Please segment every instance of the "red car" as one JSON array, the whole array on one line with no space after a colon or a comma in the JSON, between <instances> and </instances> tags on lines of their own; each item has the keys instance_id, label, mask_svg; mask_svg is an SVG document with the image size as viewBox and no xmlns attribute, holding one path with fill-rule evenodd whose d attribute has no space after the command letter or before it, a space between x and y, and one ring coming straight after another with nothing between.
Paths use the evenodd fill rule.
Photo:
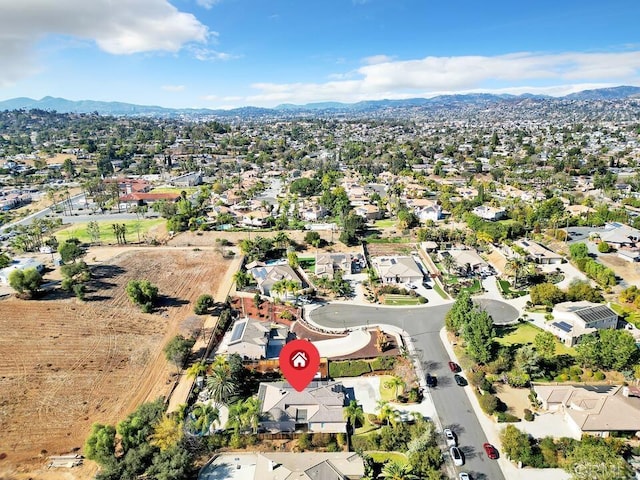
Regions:
<instances>
[{"instance_id":1,"label":"red car","mask_svg":"<svg viewBox=\"0 0 640 480\"><path fill-rule=\"evenodd\" d=\"M460 367L454 362L453 361L449 361L448 363L450 370L454 373L456 373L460 371Z\"/></svg>"},{"instance_id":2,"label":"red car","mask_svg":"<svg viewBox=\"0 0 640 480\"><path fill-rule=\"evenodd\" d=\"M485 443L484 442L483 447L489 459L490 459L494 460L498 458L498 452L496 448L494 446L489 443Z\"/></svg>"}]
</instances>

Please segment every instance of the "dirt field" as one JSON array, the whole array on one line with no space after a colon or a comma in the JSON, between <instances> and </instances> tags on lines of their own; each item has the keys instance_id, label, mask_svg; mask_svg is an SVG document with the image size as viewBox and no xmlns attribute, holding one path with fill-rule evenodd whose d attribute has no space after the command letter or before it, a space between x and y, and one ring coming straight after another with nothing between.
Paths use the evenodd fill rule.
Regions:
<instances>
[{"instance_id":1,"label":"dirt field","mask_svg":"<svg viewBox=\"0 0 640 480\"><path fill-rule=\"evenodd\" d=\"M500 385L496 385L496 395L508 406L508 412L521 418L524 418L524 409L532 409L530 400L528 399L529 389L515 388L508 385L498 384Z\"/></svg>"},{"instance_id":2,"label":"dirt field","mask_svg":"<svg viewBox=\"0 0 640 480\"><path fill-rule=\"evenodd\" d=\"M230 263L211 248L204 251L166 247L124 250L112 249L118 256L98 264L87 257L96 277L85 302L55 294L40 300L28 301L11 298L0 301L0 358L0 453L0 475L12 470L14 475L29 471L28 478L42 467L48 455L66 453L82 446L93 422L116 423L141 403L168 394L172 386L171 373L175 369L167 364L162 349L167 340L193 323L192 303L201 293L215 293ZM129 302L123 287L131 279L148 279L158 286L163 299L155 314L143 314ZM56 474L46 479L62 478Z\"/></svg>"},{"instance_id":3,"label":"dirt field","mask_svg":"<svg viewBox=\"0 0 640 480\"><path fill-rule=\"evenodd\" d=\"M408 255L412 251L416 251L417 247L416 243L372 243L367 245L367 249L370 256L374 257L375 256L402 255Z\"/></svg>"},{"instance_id":4,"label":"dirt field","mask_svg":"<svg viewBox=\"0 0 640 480\"><path fill-rule=\"evenodd\" d=\"M606 266L611 268L615 273L618 276L624 279L627 285L640 285L640 264L627 261L617 256L617 254L609 254L605 255L600 255L597 259Z\"/></svg>"}]
</instances>

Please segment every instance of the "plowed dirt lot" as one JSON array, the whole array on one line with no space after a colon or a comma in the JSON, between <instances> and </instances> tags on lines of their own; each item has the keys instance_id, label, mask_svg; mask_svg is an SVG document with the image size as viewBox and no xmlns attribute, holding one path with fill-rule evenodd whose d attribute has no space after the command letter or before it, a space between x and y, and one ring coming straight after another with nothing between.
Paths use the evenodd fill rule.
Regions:
<instances>
[{"instance_id":1,"label":"plowed dirt lot","mask_svg":"<svg viewBox=\"0 0 640 480\"><path fill-rule=\"evenodd\" d=\"M53 293L42 299L27 301L11 298L0 301L0 459L0 471L11 468L17 473L41 467L48 455L65 453L82 446L93 422L116 423L143 401L168 395L173 384L171 374L175 368L167 364L162 349L169 338L193 323L192 304L201 293L215 294L230 262L212 249L197 251L191 249L160 247L151 249L116 250L117 256L92 266L95 277L85 302ZM143 314L129 302L124 287L130 279L147 279L158 286L162 297L159 308L152 314Z\"/></svg>"}]
</instances>

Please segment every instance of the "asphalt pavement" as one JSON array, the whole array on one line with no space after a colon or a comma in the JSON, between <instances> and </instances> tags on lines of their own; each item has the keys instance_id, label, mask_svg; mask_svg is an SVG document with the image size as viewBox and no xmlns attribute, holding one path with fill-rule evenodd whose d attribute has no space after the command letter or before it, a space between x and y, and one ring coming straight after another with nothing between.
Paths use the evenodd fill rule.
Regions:
<instances>
[{"instance_id":1,"label":"asphalt pavement","mask_svg":"<svg viewBox=\"0 0 640 480\"><path fill-rule=\"evenodd\" d=\"M449 357L440 339L439 333L444 324L444 318L452 304L445 305L409 308L364 306L344 304L327 304L310 312L311 321L327 328L350 328L378 324L387 324L404 329L411 337L424 370L438 377L438 386L430 391L439 418L444 428L451 428L457 433L460 447L465 457L465 465L456 470L470 472L473 479L498 480L505 478L497 462L487 458L481 445L488 441L463 388L456 384L448 367ZM507 323L518 318L518 311L506 303L495 300L484 299L481 304L493 316L496 323ZM445 460L451 462L446 452Z\"/></svg>"}]
</instances>

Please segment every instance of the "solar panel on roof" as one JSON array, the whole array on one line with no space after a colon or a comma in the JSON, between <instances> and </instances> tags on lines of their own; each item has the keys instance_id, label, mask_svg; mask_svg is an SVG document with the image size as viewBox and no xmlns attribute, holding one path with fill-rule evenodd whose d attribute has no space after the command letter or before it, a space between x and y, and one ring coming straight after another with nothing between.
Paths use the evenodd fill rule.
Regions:
<instances>
[{"instance_id":1,"label":"solar panel on roof","mask_svg":"<svg viewBox=\"0 0 640 480\"><path fill-rule=\"evenodd\" d=\"M561 322L554 322L552 325L567 333L571 331L572 330L572 326L569 324L563 321L559 321Z\"/></svg>"},{"instance_id":2,"label":"solar panel on roof","mask_svg":"<svg viewBox=\"0 0 640 480\"><path fill-rule=\"evenodd\" d=\"M232 334L230 342L234 342L239 340L241 339L244 332L244 330L246 326L246 322L239 322L241 323L236 323L232 332Z\"/></svg>"}]
</instances>

